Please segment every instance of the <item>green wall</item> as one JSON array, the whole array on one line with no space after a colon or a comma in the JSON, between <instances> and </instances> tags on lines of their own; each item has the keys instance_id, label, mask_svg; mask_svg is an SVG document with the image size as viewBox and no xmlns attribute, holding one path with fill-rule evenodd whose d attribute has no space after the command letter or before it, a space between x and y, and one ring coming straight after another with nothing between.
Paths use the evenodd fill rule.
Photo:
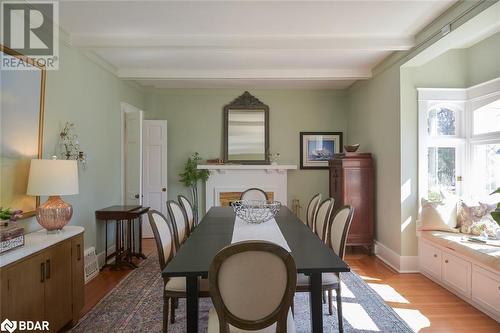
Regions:
<instances>
[{"instance_id":1,"label":"green wall","mask_svg":"<svg viewBox=\"0 0 500 333\"><path fill-rule=\"evenodd\" d=\"M178 194L188 194L187 189L177 181L185 160L194 152L199 152L203 158L217 158L222 156L223 120L223 106L242 94L243 90L223 89L157 89L147 93L146 104L146 117L150 119L166 119L168 123L168 198L176 198ZM299 166L299 131L347 131L347 106L345 93L340 91L318 90L249 90L252 94L270 107L270 152L281 154L280 164L290 163ZM288 201L298 198L301 204L303 217L309 199L314 193L321 192L324 196L328 195L328 170L298 170L288 172ZM204 188L200 187L200 202L204 204Z\"/></svg>"},{"instance_id":2,"label":"green wall","mask_svg":"<svg viewBox=\"0 0 500 333\"><path fill-rule=\"evenodd\" d=\"M79 194L62 198L73 205L74 213L70 224L85 227L85 248L97 245L97 253L104 250L104 230L101 224L97 224L94 217L94 210L114 204L119 204L121 200L121 159L120 155L121 135L121 112L120 103L124 101L142 108L144 96L142 91L129 83L123 81L78 51L61 42L59 70L48 71L46 82L46 98L43 152L44 158L49 158L56 152L59 132L66 121L75 123L81 149L88 155L88 165L86 169L79 168ZM29 231L41 228L34 218L22 223Z\"/></svg>"}]
</instances>

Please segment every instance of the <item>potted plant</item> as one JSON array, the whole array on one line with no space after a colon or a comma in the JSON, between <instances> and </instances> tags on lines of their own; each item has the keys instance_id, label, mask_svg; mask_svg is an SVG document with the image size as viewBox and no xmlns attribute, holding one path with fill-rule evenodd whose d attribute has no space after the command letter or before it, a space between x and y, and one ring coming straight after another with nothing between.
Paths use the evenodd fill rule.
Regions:
<instances>
[{"instance_id":1,"label":"potted plant","mask_svg":"<svg viewBox=\"0 0 500 333\"><path fill-rule=\"evenodd\" d=\"M16 210L12 211L10 208L6 208L0 207L0 221L2 225L7 225L9 221L15 221L22 216L22 211L20 210Z\"/></svg>"},{"instance_id":2,"label":"potted plant","mask_svg":"<svg viewBox=\"0 0 500 333\"><path fill-rule=\"evenodd\" d=\"M179 174L181 183L190 188L193 205L194 215L195 221L197 221L198 215L198 182L208 180L209 176L209 170L201 170L197 169L198 162L202 159L196 151L191 157L189 157L184 166L184 173Z\"/></svg>"}]
</instances>

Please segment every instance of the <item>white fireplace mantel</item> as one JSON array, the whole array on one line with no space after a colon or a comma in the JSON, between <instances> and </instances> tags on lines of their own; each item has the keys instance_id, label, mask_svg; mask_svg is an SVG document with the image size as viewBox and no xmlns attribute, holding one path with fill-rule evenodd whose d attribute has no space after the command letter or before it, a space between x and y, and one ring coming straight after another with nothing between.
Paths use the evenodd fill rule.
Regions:
<instances>
[{"instance_id":1,"label":"white fireplace mantel","mask_svg":"<svg viewBox=\"0 0 500 333\"><path fill-rule=\"evenodd\" d=\"M287 171L297 169L297 165L248 165L226 164L207 164L203 165L198 165L198 169L210 170L210 176L206 183L206 210L208 211L211 207L220 205L220 193L227 192L241 192L249 188L255 187L260 188L265 191L274 193L274 200L280 201L283 205L287 205Z\"/></svg>"}]
</instances>

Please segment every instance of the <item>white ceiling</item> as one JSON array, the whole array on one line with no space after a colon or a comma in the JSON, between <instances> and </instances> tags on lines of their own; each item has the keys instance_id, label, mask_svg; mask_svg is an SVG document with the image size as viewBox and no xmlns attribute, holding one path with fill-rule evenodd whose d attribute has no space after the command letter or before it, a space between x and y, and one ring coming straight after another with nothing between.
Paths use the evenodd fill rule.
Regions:
<instances>
[{"instance_id":1,"label":"white ceiling","mask_svg":"<svg viewBox=\"0 0 500 333\"><path fill-rule=\"evenodd\" d=\"M208 1L196 1L61 1L60 6L60 24L69 35L74 46L92 51L114 67L121 78L135 80L145 86L189 88L220 87L265 88L320 88L343 89L357 80L371 77L372 68L394 51L410 49L414 44L414 36L456 1L375 1Z\"/></svg>"}]
</instances>

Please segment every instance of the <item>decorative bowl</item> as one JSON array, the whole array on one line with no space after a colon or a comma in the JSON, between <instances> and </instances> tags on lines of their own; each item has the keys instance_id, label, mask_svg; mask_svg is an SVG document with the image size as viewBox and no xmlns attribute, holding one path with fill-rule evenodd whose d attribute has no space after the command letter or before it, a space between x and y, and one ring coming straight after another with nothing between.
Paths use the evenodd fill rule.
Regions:
<instances>
[{"instance_id":1,"label":"decorative bowl","mask_svg":"<svg viewBox=\"0 0 500 333\"><path fill-rule=\"evenodd\" d=\"M350 145L344 145L344 149L348 152L356 152L358 149L360 145L361 144L354 144Z\"/></svg>"},{"instance_id":2,"label":"decorative bowl","mask_svg":"<svg viewBox=\"0 0 500 333\"><path fill-rule=\"evenodd\" d=\"M281 202L275 201L269 202L257 200L239 200L232 203L232 206L237 216L243 220L248 223L254 223L256 224L265 222L271 220L279 211L281 206Z\"/></svg>"}]
</instances>

